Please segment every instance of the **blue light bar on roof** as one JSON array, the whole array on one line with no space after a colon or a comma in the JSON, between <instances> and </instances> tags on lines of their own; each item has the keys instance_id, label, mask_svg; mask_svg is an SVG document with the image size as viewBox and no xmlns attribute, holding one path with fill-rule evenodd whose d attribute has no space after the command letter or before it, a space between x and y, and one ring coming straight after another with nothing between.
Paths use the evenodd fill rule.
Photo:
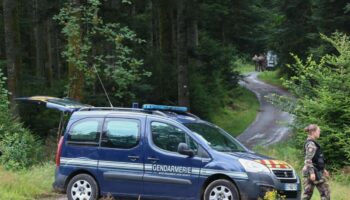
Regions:
<instances>
[{"instance_id":1,"label":"blue light bar on roof","mask_svg":"<svg viewBox=\"0 0 350 200\"><path fill-rule=\"evenodd\" d=\"M144 110L155 110L166 111L183 112L187 112L188 110L188 108L187 107L173 106L158 105L148 104L144 104L143 107Z\"/></svg>"}]
</instances>

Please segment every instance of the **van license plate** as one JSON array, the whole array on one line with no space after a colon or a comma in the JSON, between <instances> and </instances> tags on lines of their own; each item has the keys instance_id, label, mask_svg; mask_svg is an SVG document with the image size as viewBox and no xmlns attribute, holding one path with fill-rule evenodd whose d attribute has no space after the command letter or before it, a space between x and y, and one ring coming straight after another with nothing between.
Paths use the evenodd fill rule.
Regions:
<instances>
[{"instance_id":1,"label":"van license plate","mask_svg":"<svg viewBox=\"0 0 350 200\"><path fill-rule=\"evenodd\" d=\"M285 184L285 187L284 187L286 191L297 191L297 184Z\"/></svg>"}]
</instances>

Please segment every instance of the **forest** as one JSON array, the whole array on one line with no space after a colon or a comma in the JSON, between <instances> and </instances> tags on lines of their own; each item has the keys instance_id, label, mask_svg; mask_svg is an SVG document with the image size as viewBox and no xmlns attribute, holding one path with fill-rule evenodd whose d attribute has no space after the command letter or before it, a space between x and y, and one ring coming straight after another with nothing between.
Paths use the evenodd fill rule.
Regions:
<instances>
[{"instance_id":1,"label":"forest","mask_svg":"<svg viewBox=\"0 0 350 200\"><path fill-rule=\"evenodd\" d=\"M23 1L15 0L2 0L0 41L2 45L0 50L1 68L7 78L7 87L10 93L10 105L14 105L14 98L20 96L43 95L64 96L95 105L108 105L97 78L95 69L100 73L107 90L110 94L115 105L129 106L132 101L165 103L190 106L195 113L202 113L205 104L202 97L209 97L216 104L220 104L221 95L237 84L238 75L232 63L238 59L248 60L253 54L265 52L271 48L279 54L282 73L293 74L284 64L293 62L291 52L303 58L312 53L316 58L333 50L320 40L320 33L328 35L336 31L348 33L350 31L349 6L346 1L311 0L307 1L268 1L254 0L240 1L222 0L218 1L204 0L176 1L162 0L141 0L137 1L121 0L76 0L72 1L38 0Z\"/></svg>"},{"instance_id":2,"label":"forest","mask_svg":"<svg viewBox=\"0 0 350 200\"><path fill-rule=\"evenodd\" d=\"M347 159L340 163L334 162L335 166L349 165L350 151L346 145L349 141L349 105L343 102L350 102L341 94L349 94L349 51L349 40L346 34L350 34L350 4L345 0L331 1L325 0L175 0L28 0L1 0L0 19L0 107L1 111L0 124L11 124L0 128L1 147L16 142L15 137L25 137L29 144L38 139L45 140L49 134L47 130L55 124L50 116L60 117L45 111L29 108L23 109L16 105L15 97L20 97L40 95L71 98L95 106L110 106L99 80L99 75L114 106L130 107L133 102L188 106L192 112L210 120L218 108L225 107L236 94L238 82L242 75L237 68L246 63L251 63L252 56L272 50L279 56L278 73L287 79L287 86L300 100L291 109L297 117L296 129L300 131L301 126L305 125L307 116L312 115L310 122L317 122L318 118L315 113L325 116L321 121L326 132L330 133L326 139L333 141L335 146L330 145L327 150L330 155L333 148L338 148L342 151L331 158L339 161L344 153ZM315 104L328 102L327 106L342 105L340 110L315 108ZM19 164L15 161L10 168L24 168L31 165L30 158L27 163ZM36 120L41 126L19 123L18 116L25 121ZM337 78L340 72L342 83L333 81L324 82L326 76ZM306 113L299 107L314 108L313 113ZM39 149L29 145L24 147L35 153ZM334 97L325 95L337 94L336 101L325 101ZM343 71L326 71L339 66ZM5 137L10 132L16 132L18 136ZM343 116L342 120L334 122L335 116ZM31 127L36 134L31 134L25 127ZM335 84L342 84L342 88L331 88ZM305 102L323 98L323 102ZM1 163L7 162L6 156L1 156ZM305 74L310 78L305 80ZM323 89L321 94L319 88ZM29 134L18 134L24 132Z\"/></svg>"}]
</instances>

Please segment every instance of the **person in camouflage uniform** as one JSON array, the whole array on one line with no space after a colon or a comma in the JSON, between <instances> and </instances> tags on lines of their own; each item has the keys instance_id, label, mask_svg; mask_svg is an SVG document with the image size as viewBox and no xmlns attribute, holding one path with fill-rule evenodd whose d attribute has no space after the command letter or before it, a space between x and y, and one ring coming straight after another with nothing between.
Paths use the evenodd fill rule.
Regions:
<instances>
[{"instance_id":1,"label":"person in camouflage uniform","mask_svg":"<svg viewBox=\"0 0 350 200\"><path fill-rule=\"evenodd\" d=\"M329 175L328 171L325 169L324 156L321 149L320 145L316 141L320 136L320 129L316 124L312 124L303 129L308 133L308 137L306 141L304 146L305 156L305 164L303 168L303 174L304 180L303 185L304 187L303 200L310 200L313 194L313 191L316 186L321 196L321 200L330 200L330 191L329 186L327 182Z\"/></svg>"}]
</instances>

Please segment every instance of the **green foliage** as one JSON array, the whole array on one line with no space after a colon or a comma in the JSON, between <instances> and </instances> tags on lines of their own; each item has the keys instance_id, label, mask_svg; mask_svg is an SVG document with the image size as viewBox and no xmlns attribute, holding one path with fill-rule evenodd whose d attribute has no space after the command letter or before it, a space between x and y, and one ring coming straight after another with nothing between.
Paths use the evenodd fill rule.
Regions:
<instances>
[{"instance_id":1,"label":"green foliage","mask_svg":"<svg viewBox=\"0 0 350 200\"><path fill-rule=\"evenodd\" d=\"M276 191L278 190L274 190L266 192L264 196L264 200L284 200L286 199L285 196L281 195Z\"/></svg>"},{"instance_id":2,"label":"green foliage","mask_svg":"<svg viewBox=\"0 0 350 200\"><path fill-rule=\"evenodd\" d=\"M4 123L2 123L6 120L8 113L8 108L9 104L8 99L8 92L5 88L5 84L6 78L4 77L2 72L0 68L0 114L0 140L2 134L1 134L3 126Z\"/></svg>"},{"instance_id":3,"label":"green foliage","mask_svg":"<svg viewBox=\"0 0 350 200\"><path fill-rule=\"evenodd\" d=\"M6 131L8 130L9 118L10 115L9 110L8 92L5 88L5 83L6 79L3 75L2 71L0 69L0 142L4 136Z\"/></svg>"},{"instance_id":4,"label":"green foliage","mask_svg":"<svg viewBox=\"0 0 350 200\"><path fill-rule=\"evenodd\" d=\"M0 142L0 151L2 152L2 156L0 158L0 163L8 170L18 170L25 169L39 162L42 151L42 146L38 139L32 135L29 131L23 128L20 123L15 123L10 131L6 133Z\"/></svg>"},{"instance_id":5,"label":"green foliage","mask_svg":"<svg viewBox=\"0 0 350 200\"><path fill-rule=\"evenodd\" d=\"M329 44L324 43L320 38L320 33L328 35L336 31L348 33L350 32L350 25L349 4L347 0L332 1L326 0L297 0L293 1L285 0L270 0L270 6L267 2L267 9L271 8L271 15L266 18L266 23L271 25L265 27L266 29L262 32L266 33L268 42L268 47L276 51L279 57L279 61L283 74L290 76L294 75L292 69L286 66L287 63L293 63L293 57L289 55L292 53L297 55L302 59L306 59L311 52L314 55L316 60L326 53L335 53Z\"/></svg>"},{"instance_id":6,"label":"green foliage","mask_svg":"<svg viewBox=\"0 0 350 200\"><path fill-rule=\"evenodd\" d=\"M24 126L11 116L8 106L7 94L8 94L6 89L4 89L4 80L6 80L3 76L2 72L0 70L0 156L0 163L7 169L16 170L23 169L29 167L38 162L41 149L41 143L26 129L22 127Z\"/></svg>"},{"instance_id":7,"label":"green foliage","mask_svg":"<svg viewBox=\"0 0 350 200\"><path fill-rule=\"evenodd\" d=\"M337 55L324 55L319 62L315 61L311 56L304 62L294 55L296 63L289 67L294 70L295 75L285 82L285 86L294 94L297 99L292 102L288 102L293 104L291 111L296 117L297 140L300 148L302 146L306 137L306 133L302 130L305 126L311 123L315 123L319 125L322 131L320 141L325 152L328 163L334 166L342 166L350 164L350 76L350 41L346 34L336 33L329 37L322 35L322 38L332 44L337 51Z\"/></svg>"},{"instance_id":8,"label":"green foliage","mask_svg":"<svg viewBox=\"0 0 350 200\"><path fill-rule=\"evenodd\" d=\"M225 106L222 108L218 108L210 114L210 121L219 126L234 136L237 136L243 132L255 119L259 109L259 103L257 98L254 93L246 89L241 87L237 87L229 92L228 99Z\"/></svg>"},{"instance_id":9,"label":"green foliage","mask_svg":"<svg viewBox=\"0 0 350 200\"><path fill-rule=\"evenodd\" d=\"M96 80L95 67L104 80L105 83L113 93L115 99L121 100L128 97L131 98L134 96L130 90L130 86L141 80L141 78L150 76L150 73L140 68L143 64L142 60L132 57L133 52L129 44L142 44L144 41L136 37L136 34L128 28L118 23L105 23L102 18L98 15L101 4L100 0L89 0L81 5L75 5L71 2L66 4L54 18L63 26L62 32L68 39L66 47L62 54L68 63L78 67L79 70L84 72L87 84L91 86ZM124 1L124 3L130 3L130 1ZM110 48L106 50L106 46Z\"/></svg>"},{"instance_id":10,"label":"green foliage","mask_svg":"<svg viewBox=\"0 0 350 200\"><path fill-rule=\"evenodd\" d=\"M206 35L202 35L200 38L200 44L197 50L196 62L194 62L190 69L190 88L191 108L193 112L198 114L202 117L206 118L210 118L210 114L214 114L218 108L223 108L228 102L229 96L228 96L232 89L237 85L238 77L238 73L231 70L231 60L234 54L233 48L227 47L222 47L220 43L210 38Z\"/></svg>"},{"instance_id":11,"label":"green foliage","mask_svg":"<svg viewBox=\"0 0 350 200\"><path fill-rule=\"evenodd\" d=\"M274 71L265 71L261 73L259 73L258 78L263 81L272 85L274 85L281 88L283 87L283 80L281 78L281 74L278 69Z\"/></svg>"},{"instance_id":12,"label":"green foliage","mask_svg":"<svg viewBox=\"0 0 350 200\"><path fill-rule=\"evenodd\" d=\"M233 71L236 71L240 73L241 74L243 74L255 71L255 67L253 62L252 61L248 62L247 60L249 60L242 57L236 56L231 60L231 67Z\"/></svg>"},{"instance_id":13,"label":"green foliage","mask_svg":"<svg viewBox=\"0 0 350 200\"><path fill-rule=\"evenodd\" d=\"M55 164L50 162L42 165L37 165L25 170L15 171L17 172L4 170L0 165L0 199L14 199L18 200L41 199L58 199L53 197L58 195L51 192L52 188L52 184L54 180L54 176Z\"/></svg>"},{"instance_id":14,"label":"green foliage","mask_svg":"<svg viewBox=\"0 0 350 200\"><path fill-rule=\"evenodd\" d=\"M345 9L345 13L346 13L350 12L350 3L347 3L347 4L344 9Z\"/></svg>"},{"instance_id":15,"label":"green foliage","mask_svg":"<svg viewBox=\"0 0 350 200\"><path fill-rule=\"evenodd\" d=\"M223 45L232 45L245 54L251 54L263 52L265 49L267 41L267 37L270 32L269 27L274 24L269 20L273 16L275 16L274 8L270 5L269 1L259 0L244 0L239 1L223 0L214 1L212 0L203 0L199 5L199 26L204 28L211 38L222 41Z\"/></svg>"},{"instance_id":16,"label":"green foliage","mask_svg":"<svg viewBox=\"0 0 350 200\"><path fill-rule=\"evenodd\" d=\"M288 68L283 66L287 63L291 63L293 59L290 55L290 53L294 53L303 57L307 54L306 49L311 46L311 40L307 36L307 35L313 27L308 22L309 17L311 14L311 4L310 0L300 0L292 1L284 0L282 1L272 0L272 7L275 8L274 14L272 14L275 18L268 18L274 25L270 27L268 38L269 42L269 47L274 50L278 54L279 58L279 62L282 67L281 69L283 74L292 75L292 71Z\"/></svg>"}]
</instances>

